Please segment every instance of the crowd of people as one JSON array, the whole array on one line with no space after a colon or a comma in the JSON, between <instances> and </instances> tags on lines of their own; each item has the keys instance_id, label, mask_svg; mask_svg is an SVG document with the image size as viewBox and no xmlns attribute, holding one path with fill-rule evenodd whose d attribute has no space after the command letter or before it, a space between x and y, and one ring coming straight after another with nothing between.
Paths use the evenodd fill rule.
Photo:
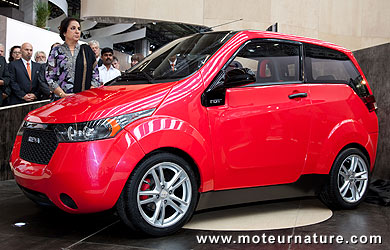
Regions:
<instances>
[{"instance_id":1,"label":"crowd of people","mask_svg":"<svg viewBox=\"0 0 390 250\"><path fill-rule=\"evenodd\" d=\"M107 48L100 49L99 42L94 40L86 44L80 44L79 41L81 34L80 22L74 18L65 18L59 27L61 39L65 42L52 44L48 57L43 51L37 51L33 54L33 46L29 43L25 43L11 47L9 57L7 63L4 57L5 46L0 43L0 106L12 105L40 100L50 99L54 101L88 89L98 87L107 82L121 75L119 61L114 55L113 49ZM143 59L143 55L135 54L132 58L131 67Z\"/></svg>"}]
</instances>

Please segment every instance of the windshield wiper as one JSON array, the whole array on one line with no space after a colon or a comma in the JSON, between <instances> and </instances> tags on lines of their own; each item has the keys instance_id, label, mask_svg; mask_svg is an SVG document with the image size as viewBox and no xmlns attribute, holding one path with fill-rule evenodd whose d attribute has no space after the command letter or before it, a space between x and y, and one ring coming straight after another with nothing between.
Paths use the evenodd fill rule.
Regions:
<instances>
[{"instance_id":1,"label":"windshield wiper","mask_svg":"<svg viewBox=\"0 0 390 250\"><path fill-rule=\"evenodd\" d=\"M153 79L150 75L143 71L133 71L131 72L127 72L123 73L121 77L117 80L147 80L148 83L154 83Z\"/></svg>"}]
</instances>

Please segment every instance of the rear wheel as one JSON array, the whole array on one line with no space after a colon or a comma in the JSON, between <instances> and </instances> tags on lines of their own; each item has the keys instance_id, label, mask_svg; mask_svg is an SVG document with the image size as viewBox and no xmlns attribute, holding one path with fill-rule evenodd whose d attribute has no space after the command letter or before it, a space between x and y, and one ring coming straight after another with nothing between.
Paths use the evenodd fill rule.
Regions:
<instances>
[{"instance_id":1,"label":"rear wheel","mask_svg":"<svg viewBox=\"0 0 390 250\"><path fill-rule=\"evenodd\" d=\"M182 158L170 153L160 153L151 156L141 163L132 173L123 190L117 205L117 209L122 221L132 228L150 235L159 236L167 235L178 231L190 218L195 208L198 195L196 178L189 164Z\"/></svg>"},{"instance_id":2,"label":"rear wheel","mask_svg":"<svg viewBox=\"0 0 390 250\"><path fill-rule=\"evenodd\" d=\"M349 209L356 208L364 199L367 193L369 182L369 165L366 157L359 149L351 148L343 151L338 155L332 167L329 178L329 182L324 186L320 194L320 197L323 202L331 208L336 209Z\"/></svg>"}]
</instances>

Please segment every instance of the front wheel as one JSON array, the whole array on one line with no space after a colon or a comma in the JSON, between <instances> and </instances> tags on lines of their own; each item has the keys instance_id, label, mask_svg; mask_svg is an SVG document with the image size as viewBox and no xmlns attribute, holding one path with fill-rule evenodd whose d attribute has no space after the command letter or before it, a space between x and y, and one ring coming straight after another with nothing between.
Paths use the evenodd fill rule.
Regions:
<instances>
[{"instance_id":1,"label":"front wheel","mask_svg":"<svg viewBox=\"0 0 390 250\"><path fill-rule=\"evenodd\" d=\"M323 188L320 194L320 197L323 202L331 208L336 209L352 209L357 207L364 199L368 191L369 179L369 165L366 157L359 149L351 148L343 151L338 155L334 163L330 172L329 181Z\"/></svg>"},{"instance_id":2,"label":"front wheel","mask_svg":"<svg viewBox=\"0 0 390 250\"><path fill-rule=\"evenodd\" d=\"M170 153L160 153L151 156L141 163L132 173L124 188L117 204L117 209L122 221L131 228L145 233L150 235L159 236L167 235L178 231L190 218L195 208L198 195L196 178L189 164L182 158Z\"/></svg>"}]
</instances>

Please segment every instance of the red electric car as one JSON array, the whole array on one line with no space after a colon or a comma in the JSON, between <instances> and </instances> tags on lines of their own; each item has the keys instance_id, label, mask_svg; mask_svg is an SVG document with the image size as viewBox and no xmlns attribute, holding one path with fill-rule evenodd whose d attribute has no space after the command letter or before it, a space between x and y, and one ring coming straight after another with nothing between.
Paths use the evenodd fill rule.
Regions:
<instances>
[{"instance_id":1,"label":"red electric car","mask_svg":"<svg viewBox=\"0 0 390 250\"><path fill-rule=\"evenodd\" d=\"M308 195L318 195L330 208L355 208L365 197L375 160L378 134L378 125L375 99L364 75L350 51L327 42L295 36L260 31L202 33L176 40L160 49L107 85L79 93L47 105L28 114L19 130L10 160L11 167L19 186L29 198L42 205L52 204L70 213L89 213L116 208L123 222L133 229L157 236L169 234L179 230L190 218L194 210L241 203Z\"/></svg>"}]
</instances>

